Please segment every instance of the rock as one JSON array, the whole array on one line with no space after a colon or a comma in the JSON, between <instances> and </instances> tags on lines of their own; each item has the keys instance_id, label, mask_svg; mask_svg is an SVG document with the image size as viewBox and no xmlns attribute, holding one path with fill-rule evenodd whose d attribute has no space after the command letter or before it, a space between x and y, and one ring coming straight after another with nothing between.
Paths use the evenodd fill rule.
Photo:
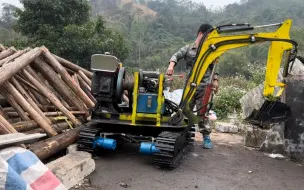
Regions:
<instances>
[{"instance_id":1,"label":"rock","mask_svg":"<svg viewBox=\"0 0 304 190\"><path fill-rule=\"evenodd\" d=\"M123 183L119 183L120 186L126 188L131 187L127 184Z\"/></svg>"},{"instance_id":2,"label":"rock","mask_svg":"<svg viewBox=\"0 0 304 190\"><path fill-rule=\"evenodd\" d=\"M260 150L264 152L271 153L277 153L281 154L284 153L284 134L285 128L284 123L280 123L282 124L277 124L272 126L270 130L269 130L265 140L261 146Z\"/></svg>"},{"instance_id":3,"label":"rock","mask_svg":"<svg viewBox=\"0 0 304 190\"><path fill-rule=\"evenodd\" d=\"M47 165L47 166L58 178L63 184L68 189L74 186L79 184L85 177L92 173L95 169L95 161L91 158L91 154L86 152L82 152L78 151L78 152L70 154L69 154L54 161L48 164Z\"/></svg>"},{"instance_id":4,"label":"rock","mask_svg":"<svg viewBox=\"0 0 304 190\"><path fill-rule=\"evenodd\" d=\"M287 77L286 100L286 104L290 106L292 114L291 118L286 122L284 133L284 142L285 154L293 160L298 161L304 161L304 108L303 110L304 104L304 64L298 63L301 65L296 66L296 63L292 70L295 72L291 76Z\"/></svg>"},{"instance_id":5,"label":"rock","mask_svg":"<svg viewBox=\"0 0 304 190\"><path fill-rule=\"evenodd\" d=\"M268 157L276 159L284 159L285 157L283 155L279 154L267 154Z\"/></svg>"},{"instance_id":6,"label":"rock","mask_svg":"<svg viewBox=\"0 0 304 190\"><path fill-rule=\"evenodd\" d=\"M250 116L252 112L256 109L259 109L262 105L265 99L263 96L263 93L264 85L262 84L250 91L246 94L240 99L240 102L242 106L242 119L245 119Z\"/></svg>"},{"instance_id":7,"label":"rock","mask_svg":"<svg viewBox=\"0 0 304 190\"><path fill-rule=\"evenodd\" d=\"M196 157L200 156L198 154L194 153L192 153L192 156Z\"/></svg>"},{"instance_id":8,"label":"rock","mask_svg":"<svg viewBox=\"0 0 304 190\"><path fill-rule=\"evenodd\" d=\"M32 134L14 133L12 134L10 134L0 135L0 148L7 147L18 144L34 142L46 136L46 134L42 134L38 133Z\"/></svg>"},{"instance_id":9,"label":"rock","mask_svg":"<svg viewBox=\"0 0 304 190\"><path fill-rule=\"evenodd\" d=\"M235 109L233 114L229 114L228 117L229 121L231 124L235 124L239 122L238 119L238 117L236 112Z\"/></svg>"},{"instance_id":10,"label":"rock","mask_svg":"<svg viewBox=\"0 0 304 190\"><path fill-rule=\"evenodd\" d=\"M198 185L195 185L196 190L198 187Z\"/></svg>"},{"instance_id":11,"label":"rock","mask_svg":"<svg viewBox=\"0 0 304 190\"><path fill-rule=\"evenodd\" d=\"M70 154L78 152L77 151L77 144L74 144L70 145L67 149L67 154Z\"/></svg>"},{"instance_id":12,"label":"rock","mask_svg":"<svg viewBox=\"0 0 304 190\"><path fill-rule=\"evenodd\" d=\"M246 130L244 136L245 142L245 146L256 148L260 148L263 143L265 140L269 130L265 130L257 127L255 126L248 125L246 128Z\"/></svg>"},{"instance_id":13,"label":"rock","mask_svg":"<svg viewBox=\"0 0 304 190\"><path fill-rule=\"evenodd\" d=\"M218 122L217 121L215 128L218 132L227 133L238 133L238 128L237 126L230 123Z\"/></svg>"},{"instance_id":14,"label":"rock","mask_svg":"<svg viewBox=\"0 0 304 190\"><path fill-rule=\"evenodd\" d=\"M254 172L252 171L248 171L249 174L252 174Z\"/></svg>"}]
</instances>

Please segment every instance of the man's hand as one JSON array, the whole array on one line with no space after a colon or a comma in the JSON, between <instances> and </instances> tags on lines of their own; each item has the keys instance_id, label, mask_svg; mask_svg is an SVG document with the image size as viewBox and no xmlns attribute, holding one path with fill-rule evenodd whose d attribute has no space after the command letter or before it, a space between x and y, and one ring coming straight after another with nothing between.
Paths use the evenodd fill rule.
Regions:
<instances>
[{"instance_id":1,"label":"man's hand","mask_svg":"<svg viewBox=\"0 0 304 190\"><path fill-rule=\"evenodd\" d=\"M218 93L219 84L217 79L213 80L213 84L212 82L213 86L213 89L216 95L217 91Z\"/></svg>"},{"instance_id":2,"label":"man's hand","mask_svg":"<svg viewBox=\"0 0 304 190\"><path fill-rule=\"evenodd\" d=\"M174 70L175 62L170 62L169 66L167 70L167 73L165 74L169 75L173 75L174 74Z\"/></svg>"},{"instance_id":3,"label":"man's hand","mask_svg":"<svg viewBox=\"0 0 304 190\"><path fill-rule=\"evenodd\" d=\"M218 79L219 78L217 72L213 77L213 83L212 81L213 87L213 89L215 93L215 95L218 91L219 86Z\"/></svg>"}]
</instances>

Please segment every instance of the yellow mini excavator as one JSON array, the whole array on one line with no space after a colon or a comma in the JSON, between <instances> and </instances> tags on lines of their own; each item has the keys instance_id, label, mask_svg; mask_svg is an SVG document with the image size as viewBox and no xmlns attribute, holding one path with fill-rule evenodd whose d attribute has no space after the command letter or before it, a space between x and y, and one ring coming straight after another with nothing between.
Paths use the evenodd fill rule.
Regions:
<instances>
[{"instance_id":1,"label":"yellow mini excavator","mask_svg":"<svg viewBox=\"0 0 304 190\"><path fill-rule=\"evenodd\" d=\"M110 55L98 54L92 56L91 68L93 72L92 87L92 93L97 102L91 113L91 121L85 125L79 135L78 142L78 149L83 151L96 152L105 149L114 151L119 143L131 142L137 144L140 153L151 155L154 164L162 168L175 168L193 145L194 129L200 119L188 106L209 65L227 51L233 49L268 42L270 42L264 87L264 94L266 101L260 109L254 111L246 120L257 125L268 125L272 123L283 122L291 115L290 108L279 100L286 84L277 81L279 70L284 67L284 77L288 74L288 69L295 58L297 53L297 43L290 39L291 19L282 23L259 26L252 26L248 24L234 24L215 27L205 33L199 47L195 63L185 86L181 101L178 105L166 99L163 92L166 79L163 73L143 71L135 72L133 80L127 80L125 69L117 58ZM276 31L260 33L255 31L262 28L277 27Z\"/></svg>"}]
</instances>

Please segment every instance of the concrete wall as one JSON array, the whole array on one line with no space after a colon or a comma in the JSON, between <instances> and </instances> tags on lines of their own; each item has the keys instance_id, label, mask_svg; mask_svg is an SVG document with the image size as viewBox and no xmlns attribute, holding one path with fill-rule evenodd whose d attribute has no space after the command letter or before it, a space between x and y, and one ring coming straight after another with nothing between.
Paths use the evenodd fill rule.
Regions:
<instances>
[{"instance_id":1,"label":"concrete wall","mask_svg":"<svg viewBox=\"0 0 304 190\"><path fill-rule=\"evenodd\" d=\"M291 157L295 159L299 159L304 160L304 79L303 81L304 75L293 78L287 82L286 96L286 103L291 106L292 112L292 117L286 122L284 135L285 141L285 150L287 154Z\"/></svg>"},{"instance_id":2,"label":"concrete wall","mask_svg":"<svg viewBox=\"0 0 304 190\"><path fill-rule=\"evenodd\" d=\"M287 85L285 93L281 100L291 106L292 112L292 117L285 123L278 124L271 126L271 129L256 129L256 127L248 125L247 130L245 134L245 138L248 141L245 141L245 146L260 147L262 151L273 153L284 153L290 156L291 158L299 160L304 160L304 66L301 62L297 60L294 65L291 72L286 81ZM249 112L256 106L260 105L262 100L265 99L261 95L263 91L263 85L261 84L260 86L247 93L240 101L242 105L243 113L243 117L248 115ZM281 73L278 80L282 80L282 76Z\"/></svg>"}]
</instances>

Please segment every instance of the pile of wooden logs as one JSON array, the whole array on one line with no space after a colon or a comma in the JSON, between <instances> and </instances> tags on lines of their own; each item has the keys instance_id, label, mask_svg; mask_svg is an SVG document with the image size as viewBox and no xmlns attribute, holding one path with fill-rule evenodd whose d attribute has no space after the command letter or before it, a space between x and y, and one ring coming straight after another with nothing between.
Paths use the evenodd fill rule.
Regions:
<instances>
[{"instance_id":1,"label":"pile of wooden logs","mask_svg":"<svg viewBox=\"0 0 304 190\"><path fill-rule=\"evenodd\" d=\"M6 104L0 107L0 134L23 133L31 134L34 133L46 133L48 138L34 144L24 145L38 155L39 158L44 159L65 148L76 140L82 124L84 124L89 116L89 109L95 105L95 98L90 94L92 73L64 59L49 52L46 47L28 48L21 50L17 50L13 47L7 48L0 44L0 92Z\"/></svg>"}]
</instances>

